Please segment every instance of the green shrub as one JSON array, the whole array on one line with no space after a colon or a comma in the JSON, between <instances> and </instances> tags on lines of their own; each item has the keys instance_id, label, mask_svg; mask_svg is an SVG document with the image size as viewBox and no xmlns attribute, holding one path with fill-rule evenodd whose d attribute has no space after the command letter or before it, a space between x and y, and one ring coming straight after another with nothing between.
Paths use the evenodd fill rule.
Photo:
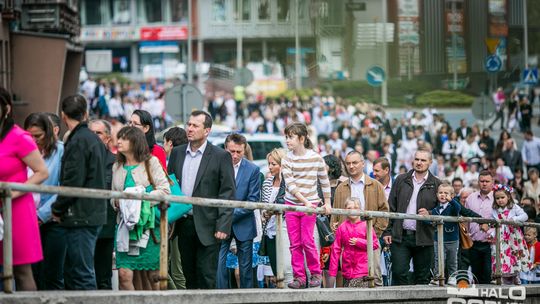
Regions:
<instances>
[{"instance_id":1,"label":"green shrub","mask_svg":"<svg viewBox=\"0 0 540 304\"><path fill-rule=\"evenodd\" d=\"M438 90L434 90L423 94L418 97L415 104L418 106L426 106L431 105L435 107L465 106L471 106L475 98L472 96L458 91Z\"/></svg>"}]
</instances>

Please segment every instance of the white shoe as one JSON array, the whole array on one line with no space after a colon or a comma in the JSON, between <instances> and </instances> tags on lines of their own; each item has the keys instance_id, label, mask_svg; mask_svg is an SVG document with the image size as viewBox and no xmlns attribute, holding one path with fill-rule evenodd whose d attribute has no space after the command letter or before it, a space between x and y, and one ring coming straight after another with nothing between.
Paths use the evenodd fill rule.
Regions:
<instances>
[{"instance_id":1,"label":"white shoe","mask_svg":"<svg viewBox=\"0 0 540 304\"><path fill-rule=\"evenodd\" d=\"M457 281L455 277L450 277L448 280L447 284L451 286L455 286L457 285Z\"/></svg>"},{"instance_id":2,"label":"white shoe","mask_svg":"<svg viewBox=\"0 0 540 304\"><path fill-rule=\"evenodd\" d=\"M439 286L439 281L437 280L432 279L429 284L431 286Z\"/></svg>"}]
</instances>

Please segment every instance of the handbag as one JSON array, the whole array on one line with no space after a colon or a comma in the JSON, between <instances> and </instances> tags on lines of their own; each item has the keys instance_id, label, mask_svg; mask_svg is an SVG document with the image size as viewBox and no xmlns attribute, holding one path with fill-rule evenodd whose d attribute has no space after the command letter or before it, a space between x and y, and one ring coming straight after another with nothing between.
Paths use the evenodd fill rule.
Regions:
<instances>
[{"instance_id":1,"label":"handbag","mask_svg":"<svg viewBox=\"0 0 540 304\"><path fill-rule=\"evenodd\" d=\"M189 212L192 208L192 204L175 203L169 204L167 216L167 223L173 223ZM165 172L167 178L170 186L170 194L174 196L184 196L179 185L175 174L171 174L169 175ZM149 159L145 163L145 168L147 173L148 179L152 187L155 188L155 184L150 172ZM161 215L159 208L156 208L155 216L159 219Z\"/></svg>"},{"instance_id":2,"label":"handbag","mask_svg":"<svg viewBox=\"0 0 540 304\"><path fill-rule=\"evenodd\" d=\"M335 240L335 235L332 231L330 227L330 223L328 218L326 216L322 215L317 215L316 219L316 223L319 236L319 239L321 247L326 247L332 245L332 244Z\"/></svg>"},{"instance_id":3,"label":"handbag","mask_svg":"<svg viewBox=\"0 0 540 304\"><path fill-rule=\"evenodd\" d=\"M259 247L258 251L258 255L261 256L268 256L268 251L266 237L266 229L268 221L266 221L263 225L262 230L263 232Z\"/></svg>"},{"instance_id":4,"label":"handbag","mask_svg":"<svg viewBox=\"0 0 540 304\"><path fill-rule=\"evenodd\" d=\"M467 223L463 222L459 222L460 241L462 249L468 249L472 247L473 245L473 241L468 232L468 230Z\"/></svg>"},{"instance_id":5,"label":"handbag","mask_svg":"<svg viewBox=\"0 0 540 304\"><path fill-rule=\"evenodd\" d=\"M286 188L285 181L283 177L283 175L281 175L281 181L277 196L276 195L275 203L278 204L285 204L285 198Z\"/></svg>"}]
</instances>

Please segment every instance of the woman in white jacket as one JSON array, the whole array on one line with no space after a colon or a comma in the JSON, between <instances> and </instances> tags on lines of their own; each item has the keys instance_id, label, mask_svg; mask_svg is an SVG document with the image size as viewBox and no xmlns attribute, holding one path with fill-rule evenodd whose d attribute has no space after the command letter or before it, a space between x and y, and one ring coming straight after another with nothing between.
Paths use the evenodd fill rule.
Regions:
<instances>
[{"instance_id":1,"label":"woman in white jacket","mask_svg":"<svg viewBox=\"0 0 540 304\"><path fill-rule=\"evenodd\" d=\"M159 223L155 215L156 202L140 201L132 200L121 202L115 200L113 203L117 211L129 210L130 214L118 214L118 225L116 242L116 265L119 270L120 290L157 290L160 251L159 238ZM151 194L166 195L170 193L170 188L168 178L158 159L150 154L144 133L136 127L123 127L118 134L118 159L113 168L112 191L148 192ZM134 204L141 204L135 208L127 208L124 204ZM128 227L128 239L126 244L125 232L123 224Z\"/></svg>"}]
</instances>

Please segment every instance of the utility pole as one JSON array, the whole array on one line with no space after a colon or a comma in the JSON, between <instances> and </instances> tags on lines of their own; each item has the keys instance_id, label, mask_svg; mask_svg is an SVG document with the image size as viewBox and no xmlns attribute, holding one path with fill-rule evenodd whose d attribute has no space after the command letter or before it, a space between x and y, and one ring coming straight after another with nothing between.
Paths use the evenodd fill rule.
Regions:
<instances>
[{"instance_id":1,"label":"utility pole","mask_svg":"<svg viewBox=\"0 0 540 304\"><path fill-rule=\"evenodd\" d=\"M243 0L236 0L239 4L238 6L237 21L239 25L239 28L237 32L237 54L236 65L237 69L241 69L243 65L242 60L243 62L243 35L242 31L243 27Z\"/></svg>"},{"instance_id":2,"label":"utility pole","mask_svg":"<svg viewBox=\"0 0 540 304\"><path fill-rule=\"evenodd\" d=\"M383 28L382 26L383 32L383 69L385 72L386 76L382 84L381 90L382 106L388 106L388 94L387 81L389 73L388 72L388 67L387 58L388 58L386 30L387 20L387 0L382 0L382 16Z\"/></svg>"},{"instance_id":3,"label":"utility pole","mask_svg":"<svg viewBox=\"0 0 540 304\"><path fill-rule=\"evenodd\" d=\"M187 46L188 50L187 52L188 56L187 61L187 83L190 84L193 82L193 72L192 68L193 68L192 60L193 62L192 45L192 0L188 0L188 37Z\"/></svg>"},{"instance_id":4,"label":"utility pole","mask_svg":"<svg viewBox=\"0 0 540 304\"><path fill-rule=\"evenodd\" d=\"M458 75L457 74L457 45L456 28L457 24L456 23L456 0L452 1L452 29L451 33L452 37L452 51L453 55L452 58L453 80L453 90L457 90Z\"/></svg>"},{"instance_id":5,"label":"utility pole","mask_svg":"<svg viewBox=\"0 0 540 304\"><path fill-rule=\"evenodd\" d=\"M523 29L524 33L523 36L524 44L523 42L524 54L524 68L528 68L528 64L529 60L528 55L528 28L527 7L527 0L523 0Z\"/></svg>"},{"instance_id":6,"label":"utility pole","mask_svg":"<svg viewBox=\"0 0 540 304\"><path fill-rule=\"evenodd\" d=\"M297 90L302 88L301 77L301 52L300 48L299 31L299 0L296 0L295 3L296 7L295 8L295 86Z\"/></svg>"}]
</instances>

